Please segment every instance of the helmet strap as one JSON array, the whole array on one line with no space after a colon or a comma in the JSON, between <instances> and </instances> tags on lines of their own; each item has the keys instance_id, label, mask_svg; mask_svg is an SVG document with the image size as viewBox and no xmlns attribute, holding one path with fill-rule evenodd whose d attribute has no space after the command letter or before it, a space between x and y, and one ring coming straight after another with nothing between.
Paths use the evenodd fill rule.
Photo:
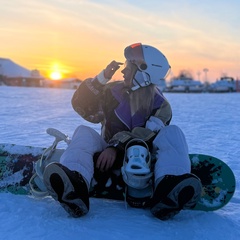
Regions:
<instances>
[{"instance_id":1,"label":"helmet strap","mask_svg":"<svg viewBox=\"0 0 240 240\"><path fill-rule=\"evenodd\" d=\"M146 72L140 71L138 70L133 78L132 83L133 87L131 87L131 91L134 91L140 88L149 86L151 84L150 77Z\"/></svg>"}]
</instances>

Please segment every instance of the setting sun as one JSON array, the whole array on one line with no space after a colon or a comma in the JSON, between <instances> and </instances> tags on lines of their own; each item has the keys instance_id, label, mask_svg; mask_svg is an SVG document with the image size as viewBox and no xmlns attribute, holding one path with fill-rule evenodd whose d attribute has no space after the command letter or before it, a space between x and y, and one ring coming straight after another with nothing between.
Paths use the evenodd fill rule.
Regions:
<instances>
[{"instance_id":1,"label":"setting sun","mask_svg":"<svg viewBox=\"0 0 240 240\"><path fill-rule=\"evenodd\" d=\"M58 80L62 78L62 74L59 72L55 71L50 73L50 78L53 80Z\"/></svg>"},{"instance_id":2,"label":"setting sun","mask_svg":"<svg viewBox=\"0 0 240 240\"><path fill-rule=\"evenodd\" d=\"M49 71L49 74L48 74L51 80L59 80L63 78L63 73L64 71L62 65L61 65L58 63L55 63L51 64L51 67Z\"/></svg>"}]
</instances>

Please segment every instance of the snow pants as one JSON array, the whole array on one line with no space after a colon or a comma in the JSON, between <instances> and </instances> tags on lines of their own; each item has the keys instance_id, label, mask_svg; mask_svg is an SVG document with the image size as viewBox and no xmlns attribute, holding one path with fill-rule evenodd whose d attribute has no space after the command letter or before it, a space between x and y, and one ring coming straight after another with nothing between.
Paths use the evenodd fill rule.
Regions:
<instances>
[{"instance_id":1,"label":"snow pants","mask_svg":"<svg viewBox=\"0 0 240 240\"><path fill-rule=\"evenodd\" d=\"M188 148L185 137L183 133L180 128L174 125L170 125L161 129L161 130L153 141L154 153L156 156L157 161L156 161L154 169L154 173L155 181L162 178L165 175L181 175L186 173L190 173L191 169L191 165L190 160L188 156ZM107 147L107 143L103 139L100 134L93 129L84 125L80 125L75 131L72 138L71 142L66 150L63 154L60 159L60 163L72 170L80 172L85 179L89 187L94 173L94 166L93 157L96 152L101 152Z\"/></svg>"},{"instance_id":2,"label":"snow pants","mask_svg":"<svg viewBox=\"0 0 240 240\"><path fill-rule=\"evenodd\" d=\"M180 175L191 172L191 163L189 157L188 146L184 135L180 128L175 125L170 125L161 129L156 137L153 142L154 152L157 160L154 168L155 182L161 178L165 175Z\"/></svg>"},{"instance_id":3,"label":"snow pants","mask_svg":"<svg viewBox=\"0 0 240 240\"><path fill-rule=\"evenodd\" d=\"M71 170L80 172L79 173L83 176L87 183L89 188L93 177L94 172L94 168L93 155L97 152L101 152L107 147L107 143L103 139L100 134L93 129L83 125L79 125L81 126L77 127L72 137L72 139L68 147L64 152L60 159L60 163L62 164Z\"/></svg>"}]
</instances>

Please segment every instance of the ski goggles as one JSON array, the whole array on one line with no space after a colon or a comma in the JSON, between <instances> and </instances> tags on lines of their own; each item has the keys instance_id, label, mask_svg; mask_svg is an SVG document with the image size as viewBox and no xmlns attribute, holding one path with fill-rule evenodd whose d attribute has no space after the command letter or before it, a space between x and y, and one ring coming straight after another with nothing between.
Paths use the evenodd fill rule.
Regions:
<instances>
[{"instance_id":1,"label":"ski goggles","mask_svg":"<svg viewBox=\"0 0 240 240\"><path fill-rule=\"evenodd\" d=\"M142 45L141 43L135 43L125 48L124 53L125 58L129 61L137 66L139 70L143 71L147 69L147 65L145 61L143 52Z\"/></svg>"}]
</instances>

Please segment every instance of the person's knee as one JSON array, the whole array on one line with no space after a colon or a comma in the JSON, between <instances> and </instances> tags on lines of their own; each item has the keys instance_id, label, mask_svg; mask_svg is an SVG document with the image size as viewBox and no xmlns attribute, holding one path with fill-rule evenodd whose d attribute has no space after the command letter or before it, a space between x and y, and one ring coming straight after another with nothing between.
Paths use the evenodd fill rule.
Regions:
<instances>
[{"instance_id":1,"label":"person's knee","mask_svg":"<svg viewBox=\"0 0 240 240\"><path fill-rule=\"evenodd\" d=\"M88 132L86 131L90 131L93 129L89 127L84 125L80 125L76 128L76 132L80 131L80 132L85 131Z\"/></svg>"},{"instance_id":2,"label":"person's knee","mask_svg":"<svg viewBox=\"0 0 240 240\"><path fill-rule=\"evenodd\" d=\"M85 138L94 137L96 137L94 136L98 133L95 130L90 127L83 125L79 125L76 129L74 133L74 136L72 137L77 136L84 136Z\"/></svg>"}]
</instances>

